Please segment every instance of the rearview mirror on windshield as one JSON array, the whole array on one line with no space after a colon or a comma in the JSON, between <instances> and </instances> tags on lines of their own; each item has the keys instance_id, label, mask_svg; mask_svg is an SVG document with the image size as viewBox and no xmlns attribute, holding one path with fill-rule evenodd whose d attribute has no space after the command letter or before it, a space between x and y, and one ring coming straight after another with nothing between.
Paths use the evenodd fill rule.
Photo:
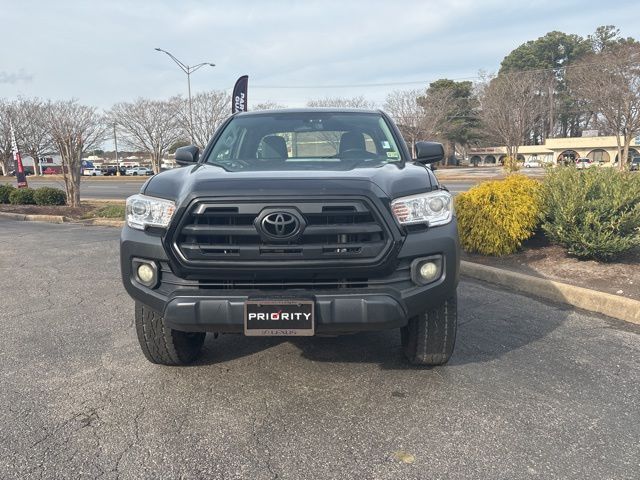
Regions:
<instances>
[{"instance_id":1,"label":"rearview mirror on windshield","mask_svg":"<svg viewBox=\"0 0 640 480\"><path fill-rule=\"evenodd\" d=\"M417 163L429 164L433 163L438 162L444 159L444 149L442 144L435 142L420 141L415 144L416 158Z\"/></svg>"},{"instance_id":2,"label":"rearview mirror on windshield","mask_svg":"<svg viewBox=\"0 0 640 480\"><path fill-rule=\"evenodd\" d=\"M182 165L187 165L192 164L197 162L199 157L199 148L191 145L192 146L185 146L177 148L175 152L175 160L177 164Z\"/></svg>"}]
</instances>

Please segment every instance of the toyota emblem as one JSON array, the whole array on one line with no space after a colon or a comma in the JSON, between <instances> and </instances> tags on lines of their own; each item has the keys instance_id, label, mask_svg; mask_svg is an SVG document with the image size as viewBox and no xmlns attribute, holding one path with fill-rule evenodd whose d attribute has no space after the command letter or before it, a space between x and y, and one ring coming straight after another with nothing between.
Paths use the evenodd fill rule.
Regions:
<instances>
[{"instance_id":1,"label":"toyota emblem","mask_svg":"<svg viewBox=\"0 0 640 480\"><path fill-rule=\"evenodd\" d=\"M298 233L300 229L300 220L292 214L287 212L273 212L263 217L260 225L262 230L267 236L282 239L292 237Z\"/></svg>"}]
</instances>

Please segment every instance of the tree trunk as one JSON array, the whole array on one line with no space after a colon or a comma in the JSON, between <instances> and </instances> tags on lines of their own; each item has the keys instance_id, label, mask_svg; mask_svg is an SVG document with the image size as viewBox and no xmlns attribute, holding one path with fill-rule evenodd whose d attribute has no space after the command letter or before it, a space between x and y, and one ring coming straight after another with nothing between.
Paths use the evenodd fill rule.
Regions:
<instances>
[{"instance_id":1,"label":"tree trunk","mask_svg":"<svg viewBox=\"0 0 640 480\"><path fill-rule=\"evenodd\" d=\"M547 138L553 138L555 122L554 121L554 97L555 77L553 77L550 83L549 88L549 133Z\"/></svg>"},{"instance_id":2,"label":"tree trunk","mask_svg":"<svg viewBox=\"0 0 640 480\"><path fill-rule=\"evenodd\" d=\"M151 154L152 170L154 171L154 175L160 172L160 168L161 154L158 152L152 152Z\"/></svg>"},{"instance_id":3,"label":"tree trunk","mask_svg":"<svg viewBox=\"0 0 640 480\"><path fill-rule=\"evenodd\" d=\"M622 156L623 161L620 162L620 170L625 170L627 167L627 161L629 154L630 144L632 140L632 138L630 135L626 135L624 139L624 144Z\"/></svg>"},{"instance_id":4,"label":"tree trunk","mask_svg":"<svg viewBox=\"0 0 640 480\"><path fill-rule=\"evenodd\" d=\"M618 156L618 168L621 170L625 169L624 168L624 163L622 159L623 153L622 145L621 144L620 139L620 135L616 133L616 137Z\"/></svg>"},{"instance_id":5,"label":"tree trunk","mask_svg":"<svg viewBox=\"0 0 640 480\"><path fill-rule=\"evenodd\" d=\"M36 176L41 175L41 169L39 156L36 154L32 155L31 154L34 164L34 176Z\"/></svg>"},{"instance_id":6,"label":"tree trunk","mask_svg":"<svg viewBox=\"0 0 640 480\"><path fill-rule=\"evenodd\" d=\"M81 170L81 159L73 167L69 168L69 178L70 176L68 195L67 201L70 206L75 207L80 207L80 192Z\"/></svg>"}]
</instances>

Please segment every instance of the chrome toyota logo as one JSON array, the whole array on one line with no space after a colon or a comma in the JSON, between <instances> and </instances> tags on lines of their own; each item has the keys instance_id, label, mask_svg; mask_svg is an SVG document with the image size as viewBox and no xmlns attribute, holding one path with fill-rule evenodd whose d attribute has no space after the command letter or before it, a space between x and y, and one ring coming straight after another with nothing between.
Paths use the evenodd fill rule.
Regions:
<instances>
[{"instance_id":1,"label":"chrome toyota logo","mask_svg":"<svg viewBox=\"0 0 640 480\"><path fill-rule=\"evenodd\" d=\"M300 222L298 218L292 214L287 212L273 212L263 217L260 223L261 229L266 235L280 239L285 239L296 235L300 229Z\"/></svg>"}]
</instances>

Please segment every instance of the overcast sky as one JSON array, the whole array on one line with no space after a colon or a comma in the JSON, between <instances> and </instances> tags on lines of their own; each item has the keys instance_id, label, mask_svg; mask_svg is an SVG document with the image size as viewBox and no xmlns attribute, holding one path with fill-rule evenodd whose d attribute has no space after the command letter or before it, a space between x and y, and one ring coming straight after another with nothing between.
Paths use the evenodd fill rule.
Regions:
<instances>
[{"instance_id":1,"label":"overcast sky","mask_svg":"<svg viewBox=\"0 0 640 480\"><path fill-rule=\"evenodd\" d=\"M391 89L424 88L428 82L443 77L459 79L476 77L479 70L496 71L503 57L519 44L556 30L588 36L598 25L613 24L621 28L623 35L640 38L637 0L619 0L609 7L604 1L485 0L291 1L140 1L136 0L80 1L57 1L0 0L0 16L3 28L0 43L0 97L33 96L56 99L73 97L104 109L116 102L141 97L163 98L186 93L186 77L167 56L153 50L155 46L168 50L186 63L213 62L216 68L203 68L192 76L192 90L231 89L238 75L249 74L249 104L271 100L289 106L302 106L309 98L362 95L380 104ZM329 86L414 82L398 85L337 88ZM297 86L314 88L265 88Z\"/></svg>"}]
</instances>

